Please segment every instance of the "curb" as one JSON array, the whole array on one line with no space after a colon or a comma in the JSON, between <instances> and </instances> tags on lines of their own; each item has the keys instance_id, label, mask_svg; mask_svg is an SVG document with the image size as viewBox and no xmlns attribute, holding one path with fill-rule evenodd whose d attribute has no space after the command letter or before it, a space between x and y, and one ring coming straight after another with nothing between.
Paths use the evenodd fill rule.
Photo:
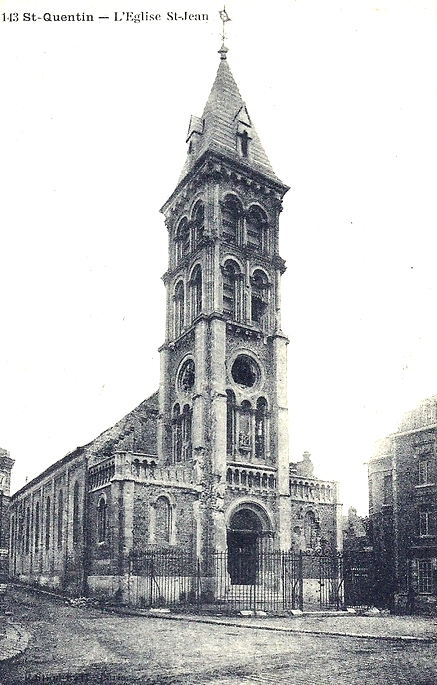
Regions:
<instances>
[{"instance_id":1,"label":"curb","mask_svg":"<svg viewBox=\"0 0 437 685\"><path fill-rule=\"evenodd\" d=\"M0 663L3 663L12 659L22 653L27 648L31 634L25 630L19 623L13 623L8 621L6 625L6 635L4 639L0 641Z\"/></svg>"},{"instance_id":2,"label":"curb","mask_svg":"<svg viewBox=\"0 0 437 685\"><path fill-rule=\"evenodd\" d=\"M378 635L363 633L355 633L351 631L332 631L328 632L319 630L302 628L296 629L278 626L247 622L245 623L218 618L202 616L173 614L165 612L159 613L153 613L148 610L137 609L129 607L119 607L114 606L98 607L102 612L128 616L137 616L145 618L158 619L215 625L264 630L274 632L279 632L291 634L304 634L329 637L348 637L357 639L378 640L389 642L395 642L431 644L437 643L437 637L428 637L405 635ZM71 599L60 594L32 587L32 591L50 596L54 598L66 601ZM25 649L30 635L20 626L21 630L27 635L26 644L21 651ZM18 583L14 587L21 589L30 589ZM309 613L298 616L305 619L305 615L312 616L321 614ZM0 644L0 662L2 659L1 642Z\"/></svg>"},{"instance_id":3,"label":"curb","mask_svg":"<svg viewBox=\"0 0 437 685\"><path fill-rule=\"evenodd\" d=\"M245 623L223 619L210 618L191 615L178 615L166 613L150 613L144 610L126 609L120 610L113 607L103 610L112 612L122 615L140 616L146 618L170 620L215 625L264 630L274 632L279 632L291 634L304 634L329 637L347 637L359 639L376 640L381 640L390 642L427 643L437 643L437 637L428 637L405 635L392 636L388 635L378 635L363 633L356 633L349 631L332 631L328 632L319 630L301 628L301 629L288 628L283 626L265 625L258 623Z\"/></svg>"}]
</instances>

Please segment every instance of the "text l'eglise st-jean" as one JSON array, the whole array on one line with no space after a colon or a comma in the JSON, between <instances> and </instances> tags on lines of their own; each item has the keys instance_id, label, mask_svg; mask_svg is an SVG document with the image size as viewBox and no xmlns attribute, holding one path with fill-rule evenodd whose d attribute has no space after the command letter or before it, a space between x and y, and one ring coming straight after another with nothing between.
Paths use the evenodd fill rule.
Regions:
<instances>
[{"instance_id":1,"label":"text l'eglise st-jean","mask_svg":"<svg viewBox=\"0 0 437 685\"><path fill-rule=\"evenodd\" d=\"M129 21L135 23L147 21L160 21L164 20L171 21L208 21L209 18L207 13L197 13L169 11L164 14L157 13L153 13L146 11L135 12L129 11L114 11L112 18L114 22ZM83 13L67 14L60 14L47 12L40 15L34 13L26 12L22 14L22 20L26 22L42 20L48 22L87 22L99 20L111 19L111 16L96 16L92 14ZM5 16L2 18L5 20L15 21L19 20L18 13L14 13L14 19L10 19Z\"/></svg>"}]
</instances>

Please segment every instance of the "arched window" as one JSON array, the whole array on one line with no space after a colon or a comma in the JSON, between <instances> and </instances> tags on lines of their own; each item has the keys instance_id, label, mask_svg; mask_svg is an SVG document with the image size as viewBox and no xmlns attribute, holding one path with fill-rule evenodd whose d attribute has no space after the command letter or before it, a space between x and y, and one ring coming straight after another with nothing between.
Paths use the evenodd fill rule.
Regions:
<instances>
[{"instance_id":1,"label":"arched window","mask_svg":"<svg viewBox=\"0 0 437 685\"><path fill-rule=\"evenodd\" d=\"M179 337L182 333L184 329L185 310L185 306L184 285L182 281L179 281L175 288L174 302L175 306L175 338Z\"/></svg>"},{"instance_id":2,"label":"arched window","mask_svg":"<svg viewBox=\"0 0 437 685\"><path fill-rule=\"evenodd\" d=\"M242 209L240 204L235 198L229 198L223 203L222 210L222 232L224 241L229 244L236 244L240 242L240 238L239 238Z\"/></svg>"},{"instance_id":3,"label":"arched window","mask_svg":"<svg viewBox=\"0 0 437 685\"><path fill-rule=\"evenodd\" d=\"M267 403L265 398L260 397L257 402L255 420L255 455L259 458L265 458L266 454L266 436L267 414Z\"/></svg>"},{"instance_id":4,"label":"arched window","mask_svg":"<svg viewBox=\"0 0 437 685\"><path fill-rule=\"evenodd\" d=\"M40 505L38 501L35 506L34 533L34 548L36 554L39 551L40 535Z\"/></svg>"},{"instance_id":5,"label":"arched window","mask_svg":"<svg viewBox=\"0 0 437 685\"><path fill-rule=\"evenodd\" d=\"M240 294L239 290L240 280L240 273L238 265L232 261L227 261L224 266L223 271L223 314L232 320L239 320L239 306Z\"/></svg>"},{"instance_id":6,"label":"arched window","mask_svg":"<svg viewBox=\"0 0 437 685\"><path fill-rule=\"evenodd\" d=\"M191 459L192 453L192 411L189 405L185 405L183 409L182 418L182 460L187 461Z\"/></svg>"},{"instance_id":7,"label":"arched window","mask_svg":"<svg viewBox=\"0 0 437 685\"><path fill-rule=\"evenodd\" d=\"M30 543L30 509L28 506L26 513L26 519L25 540L25 551L27 555L29 553Z\"/></svg>"},{"instance_id":8,"label":"arched window","mask_svg":"<svg viewBox=\"0 0 437 685\"><path fill-rule=\"evenodd\" d=\"M266 215L257 207L252 207L249 211L246 218L247 242L248 247L256 251L266 252L267 248L267 222Z\"/></svg>"},{"instance_id":9,"label":"arched window","mask_svg":"<svg viewBox=\"0 0 437 685\"><path fill-rule=\"evenodd\" d=\"M194 214L193 231L195 247L197 248L201 243L204 237L205 221L205 215L204 206L202 203L198 203L195 210Z\"/></svg>"},{"instance_id":10,"label":"arched window","mask_svg":"<svg viewBox=\"0 0 437 685\"><path fill-rule=\"evenodd\" d=\"M260 270L256 270L251 279L252 292L251 301L251 321L257 324L262 324L264 316L267 309L268 295L268 283L267 278L264 272Z\"/></svg>"},{"instance_id":11,"label":"arched window","mask_svg":"<svg viewBox=\"0 0 437 685\"><path fill-rule=\"evenodd\" d=\"M183 218L180 223L177 230L176 237L176 257L178 263L182 258L190 253L190 230L187 218Z\"/></svg>"},{"instance_id":12,"label":"arched window","mask_svg":"<svg viewBox=\"0 0 437 685\"><path fill-rule=\"evenodd\" d=\"M51 500L49 495L46 499L45 522L45 549L48 550L50 546L50 539L51 517Z\"/></svg>"},{"instance_id":13,"label":"arched window","mask_svg":"<svg viewBox=\"0 0 437 685\"><path fill-rule=\"evenodd\" d=\"M234 457L236 449L236 401L234 392L231 390L226 390L227 400L227 454Z\"/></svg>"},{"instance_id":14,"label":"arched window","mask_svg":"<svg viewBox=\"0 0 437 685\"><path fill-rule=\"evenodd\" d=\"M63 536L63 493L62 488L58 494L57 530L57 542L58 548L62 548Z\"/></svg>"},{"instance_id":15,"label":"arched window","mask_svg":"<svg viewBox=\"0 0 437 685\"><path fill-rule=\"evenodd\" d=\"M162 496L156 500L155 507L155 541L159 544L170 544L171 520L171 509L169 500L166 497Z\"/></svg>"},{"instance_id":16,"label":"arched window","mask_svg":"<svg viewBox=\"0 0 437 685\"><path fill-rule=\"evenodd\" d=\"M98 503L97 510L97 538L99 543L105 542L107 541L108 531L107 504L105 497L101 496Z\"/></svg>"},{"instance_id":17,"label":"arched window","mask_svg":"<svg viewBox=\"0 0 437 685\"><path fill-rule=\"evenodd\" d=\"M190 284L191 290L191 319L194 320L201 313L202 309L202 273L200 265L197 265L193 270Z\"/></svg>"},{"instance_id":18,"label":"arched window","mask_svg":"<svg viewBox=\"0 0 437 685\"><path fill-rule=\"evenodd\" d=\"M73 496L73 544L77 544L79 540L80 521L79 508L79 484L77 480L74 485Z\"/></svg>"},{"instance_id":19,"label":"arched window","mask_svg":"<svg viewBox=\"0 0 437 685\"><path fill-rule=\"evenodd\" d=\"M182 428L181 421L180 408L179 404L176 404L173 410L172 421L173 446L173 462L177 463L181 461L182 457Z\"/></svg>"},{"instance_id":20,"label":"arched window","mask_svg":"<svg viewBox=\"0 0 437 685\"><path fill-rule=\"evenodd\" d=\"M241 403L239 422L239 451L247 454L251 452L252 448L252 407L249 401L246 400Z\"/></svg>"},{"instance_id":21,"label":"arched window","mask_svg":"<svg viewBox=\"0 0 437 685\"><path fill-rule=\"evenodd\" d=\"M11 518L10 538L11 544L10 546L11 554L15 554L15 536L16 532L15 521L15 517L14 514Z\"/></svg>"},{"instance_id":22,"label":"arched window","mask_svg":"<svg viewBox=\"0 0 437 685\"><path fill-rule=\"evenodd\" d=\"M307 548L312 549L316 548L317 540L317 536L318 526L315 515L313 511L309 511L305 514L304 523L304 532L305 540Z\"/></svg>"}]
</instances>

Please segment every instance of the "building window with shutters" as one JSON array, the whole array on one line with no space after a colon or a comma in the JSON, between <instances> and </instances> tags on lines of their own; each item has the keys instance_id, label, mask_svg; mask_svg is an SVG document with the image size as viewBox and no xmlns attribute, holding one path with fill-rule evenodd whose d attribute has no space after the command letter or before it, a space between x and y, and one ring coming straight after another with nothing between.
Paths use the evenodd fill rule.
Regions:
<instances>
[{"instance_id":1,"label":"building window with shutters","mask_svg":"<svg viewBox=\"0 0 437 685\"><path fill-rule=\"evenodd\" d=\"M418 485L424 485L430 483L429 476L429 459L425 457L420 457L418 464Z\"/></svg>"},{"instance_id":2,"label":"building window with shutters","mask_svg":"<svg viewBox=\"0 0 437 685\"><path fill-rule=\"evenodd\" d=\"M430 517L430 513L429 509L427 505L422 505L419 509L419 537L425 537L431 534L430 522L431 524Z\"/></svg>"},{"instance_id":3,"label":"building window with shutters","mask_svg":"<svg viewBox=\"0 0 437 685\"><path fill-rule=\"evenodd\" d=\"M267 250L267 218L263 211L257 207L252 207L247 214L246 219L246 236L247 246L251 249L257 252L261 252L265 253Z\"/></svg>"},{"instance_id":4,"label":"building window with shutters","mask_svg":"<svg viewBox=\"0 0 437 685\"><path fill-rule=\"evenodd\" d=\"M418 560L418 592L421 593L431 594L433 590L432 564L430 560Z\"/></svg>"},{"instance_id":5,"label":"building window with shutters","mask_svg":"<svg viewBox=\"0 0 437 685\"><path fill-rule=\"evenodd\" d=\"M266 274L260 270L256 270L251 279L251 287L252 291L251 296L251 319L254 324L262 324L267 311L268 297L268 282Z\"/></svg>"},{"instance_id":6,"label":"building window with shutters","mask_svg":"<svg viewBox=\"0 0 437 685\"><path fill-rule=\"evenodd\" d=\"M239 267L236 262L228 260L225 264L222 271L223 277L223 313L226 318L236 321L240 320L240 307L241 295L240 291L241 281L241 275Z\"/></svg>"},{"instance_id":7,"label":"building window with shutters","mask_svg":"<svg viewBox=\"0 0 437 685\"><path fill-rule=\"evenodd\" d=\"M241 205L236 198L230 197L225 200L222 206L222 235L224 242L231 245L235 245L241 242L240 238L241 226L242 209Z\"/></svg>"}]
</instances>

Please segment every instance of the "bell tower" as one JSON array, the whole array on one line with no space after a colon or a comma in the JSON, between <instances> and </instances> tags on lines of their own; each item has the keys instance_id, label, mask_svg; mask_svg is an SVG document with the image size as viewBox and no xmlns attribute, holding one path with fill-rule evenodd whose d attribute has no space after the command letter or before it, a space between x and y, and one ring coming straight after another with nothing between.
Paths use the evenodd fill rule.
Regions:
<instances>
[{"instance_id":1,"label":"bell tower","mask_svg":"<svg viewBox=\"0 0 437 685\"><path fill-rule=\"evenodd\" d=\"M178 185L163 207L169 239L168 269L163 278L166 288L167 312L165 342L161 348L160 403L158 454L161 463L193 466L200 493L197 524L197 546L200 553L204 549L225 550L230 510L243 500L243 491L228 486L245 475L270 483L269 501L258 499L278 548L288 549L290 545L286 338L281 330L280 280L286 266L279 254L279 218L283 197L288 189L275 175L232 75L227 58L227 48L223 45L219 52L221 62L201 118L192 115L187 136L188 154ZM256 492L248 497L248 504L255 512L258 505Z\"/></svg>"}]
</instances>

